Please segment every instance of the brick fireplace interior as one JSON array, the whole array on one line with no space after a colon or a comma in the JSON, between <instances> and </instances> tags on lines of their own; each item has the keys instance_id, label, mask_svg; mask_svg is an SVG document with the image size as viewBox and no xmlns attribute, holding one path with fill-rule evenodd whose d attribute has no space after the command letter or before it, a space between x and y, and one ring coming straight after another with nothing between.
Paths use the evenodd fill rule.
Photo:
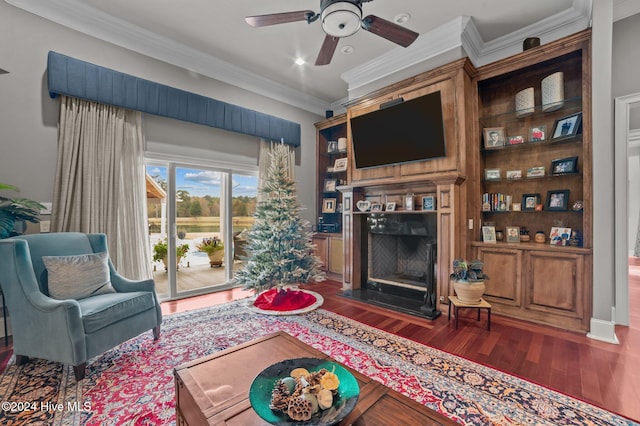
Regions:
<instances>
[{"instance_id":1,"label":"brick fireplace interior","mask_svg":"<svg viewBox=\"0 0 640 426\"><path fill-rule=\"evenodd\" d=\"M367 244L362 245L361 259L366 259L366 271L362 274L367 277L360 288L349 292L348 296L373 304L433 319L441 313L436 309L436 284L437 223L435 214L417 212L415 213L371 213L366 215Z\"/></svg>"}]
</instances>

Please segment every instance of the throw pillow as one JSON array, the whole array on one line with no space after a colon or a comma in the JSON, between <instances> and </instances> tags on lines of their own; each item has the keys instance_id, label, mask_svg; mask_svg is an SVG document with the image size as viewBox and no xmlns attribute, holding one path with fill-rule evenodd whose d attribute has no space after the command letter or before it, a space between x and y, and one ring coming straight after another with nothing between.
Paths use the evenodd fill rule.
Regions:
<instances>
[{"instance_id":1,"label":"throw pillow","mask_svg":"<svg viewBox=\"0 0 640 426\"><path fill-rule=\"evenodd\" d=\"M81 299L100 294L116 292L110 281L108 261L108 256L106 252L68 256L43 256L43 261L48 272L48 280L49 296L56 299Z\"/></svg>"}]
</instances>

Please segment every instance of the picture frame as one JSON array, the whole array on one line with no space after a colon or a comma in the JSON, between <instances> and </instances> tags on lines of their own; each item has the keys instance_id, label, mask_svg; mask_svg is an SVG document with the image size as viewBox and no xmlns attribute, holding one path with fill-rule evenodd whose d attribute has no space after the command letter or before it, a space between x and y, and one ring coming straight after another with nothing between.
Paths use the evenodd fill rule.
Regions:
<instances>
[{"instance_id":1,"label":"picture frame","mask_svg":"<svg viewBox=\"0 0 640 426\"><path fill-rule=\"evenodd\" d=\"M395 211L396 209L396 202L387 202L385 206L385 210L388 211Z\"/></svg>"},{"instance_id":2,"label":"picture frame","mask_svg":"<svg viewBox=\"0 0 640 426\"><path fill-rule=\"evenodd\" d=\"M520 241L520 228L516 226L506 226L505 228L506 238L506 242L511 243L519 243Z\"/></svg>"},{"instance_id":3,"label":"picture frame","mask_svg":"<svg viewBox=\"0 0 640 426\"><path fill-rule=\"evenodd\" d=\"M512 136L508 137L508 144L511 145L515 145L524 143L524 137L522 136Z\"/></svg>"},{"instance_id":4,"label":"picture frame","mask_svg":"<svg viewBox=\"0 0 640 426\"><path fill-rule=\"evenodd\" d=\"M530 194L523 194L522 198L521 209L523 211L535 211L535 209L536 205L540 204L540 194L538 193L532 193Z\"/></svg>"},{"instance_id":5,"label":"picture frame","mask_svg":"<svg viewBox=\"0 0 640 426\"><path fill-rule=\"evenodd\" d=\"M556 120L554 124L553 130L551 134L551 142L562 140L569 139L574 137L581 132L582 116L582 112L578 112L573 114L562 117Z\"/></svg>"},{"instance_id":6,"label":"picture frame","mask_svg":"<svg viewBox=\"0 0 640 426\"><path fill-rule=\"evenodd\" d=\"M513 203L512 206L512 211L521 211L521 208L522 204L520 203Z\"/></svg>"},{"instance_id":7,"label":"picture frame","mask_svg":"<svg viewBox=\"0 0 640 426\"><path fill-rule=\"evenodd\" d=\"M491 128L484 128L484 148L488 149L505 146L505 127L493 127Z\"/></svg>"},{"instance_id":8,"label":"picture frame","mask_svg":"<svg viewBox=\"0 0 640 426\"><path fill-rule=\"evenodd\" d=\"M539 167L532 167L527 169L527 178L533 178L544 177L545 175L545 167L541 166L537 166Z\"/></svg>"},{"instance_id":9,"label":"picture frame","mask_svg":"<svg viewBox=\"0 0 640 426\"><path fill-rule=\"evenodd\" d=\"M335 213L336 211L336 207L337 199L335 198L325 198L323 199L322 208L322 213Z\"/></svg>"},{"instance_id":10,"label":"picture frame","mask_svg":"<svg viewBox=\"0 0 640 426\"><path fill-rule=\"evenodd\" d=\"M568 210L569 195L570 191L569 189L565 189L561 190L552 190L547 192L547 196L545 205L545 209L551 211L564 211Z\"/></svg>"},{"instance_id":11,"label":"picture frame","mask_svg":"<svg viewBox=\"0 0 640 426\"><path fill-rule=\"evenodd\" d=\"M337 153L338 151L338 142L333 140L331 140L327 142L327 152L330 153Z\"/></svg>"},{"instance_id":12,"label":"picture frame","mask_svg":"<svg viewBox=\"0 0 640 426\"><path fill-rule=\"evenodd\" d=\"M324 182L324 189L323 187L324 192L336 192L337 184L337 179L325 179Z\"/></svg>"},{"instance_id":13,"label":"picture frame","mask_svg":"<svg viewBox=\"0 0 640 426\"><path fill-rule=\"evenodd\" d=\"M488 243L495 243L497 242L496 235L495 226L482 226L482 230L483 242Z\"/></svg>"},{"instance_id":14,"label":"picture frame","mask_svg":"<svg viewBox=\"0 0 640 426\"><path fill-rule=\"evenodd\" d=\"M522 171L520 170L507 170L506 173L506 178L510 180L519 179L523 178L522 177Z\"/></svg>"},{"instance_id":15,"label":"picture frame","mask_svg":"<svg viewBox=\"0 0 640 426\"><path fill-rule=\"evenodd\" d=\"M537 125L539 126L535 126L530 129L529 141L532 142L537 142L544 141L546 136L546 125Z\"/></svg>"},{"instance_id":16,"label":"picture frame","mask_svg":"<svg viewBox=\"0 0 640 426\"><path fill-rule=\"evenodd\" d=\"M348 161L347 157L342 157L344 158L339 158L335 160L333 168L333 172L342 172L347 170Z\"/></svg>"},{"instance_id":17,"label":"picture frame","mask_svg":"<svg viewBox=\"0 0 640 426\"><path fill-rule=\"evenodd\" d=\"M372 203L371 208L371 212L382 212L382 204L378 203Z\"/></svg>"},{"instance_id":18,"label":"picture frame","mask_svg":"<svg viewBox=\"0 0 640 426\"><path fill-rule=\"evenodd\" d=\"M568 245L568 243L571 233L572 228L560 227L552 227L550 233L549 239L550 245L559 246L564 246Z\"/></svg>"},{"instance_id":19,"label":"picture frame","mask_svg":"<svg viewBox=\"0 0 640 426\"><path fill-rule=\"evenodd\" d=\"M498 180L501 178L500 174L501 170L498 168L494 168L490 169L485 169L485 180Z\"/></svg>"},{"instance_id":20,"label":"picture frame","mask_svg":"<svg viewBox=\"0 0 640 426\"><path fill-rule=\"evenodd\" d=\"M436 209L436 203L435 196L423 196L422 199L422 210L425 211L435 211Z\"/></svg>"},{"instance_id":21,"label":"picture frame","mask_svg":"<svg viewBox=\"0 0 640 426\"><path fill-rule=\"evenodd\" d=\"M412 211L414 208L414 196L412 195L408 195L404 197L405 210L410 211Z\"/></svg>"},{"instance_id":22,"label":"picture frame","mask_svg":"<svg viewBox=\"0 0 640 426\"><path fill-rule=\"evenodd\" d=\"M577 168L578 156L557 159L551 160L551 174L554 175L574 174L578 172Z\"/></svg>"}]
</instances>

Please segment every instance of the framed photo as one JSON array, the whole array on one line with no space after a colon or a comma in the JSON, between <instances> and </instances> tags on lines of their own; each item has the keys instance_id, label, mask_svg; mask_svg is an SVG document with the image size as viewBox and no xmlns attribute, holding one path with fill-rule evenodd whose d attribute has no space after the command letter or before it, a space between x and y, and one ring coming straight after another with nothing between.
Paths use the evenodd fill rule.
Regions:
<instances>
[{"instance_id":1,"label":"framed photo","mask_svg":"<svg viewBox=\"0 0 640 426\"><path fill-rule=\"evenodd\" d=\"M506 171L506 178L509 179L521 179L522 175L522 174L521 170L510 170Z\"/></svg>"},{"instance_id":2,"label":"framed photo","mask_svg":"<svg viewBox=\"0 0 640 426\"><path fill-rule=\"evenodd\" d=\"M566 189L567 190L558 190L548 191L545 206L546 210L555 211L566 211L568 208L568 203L570 190Z\"/></svg>"},{"instance_id":3,"label":"framed photo","mask_svg":"<svg viewBox=\"0 0 640 426\"><path fill-rule=\"evenodd\" d=\"M516 226L507 226L505 227L506 235L506 242L515 243L519 243L520 241L520 228Z\"/></svg>"},{"instance_id":4,"label":"framed photo","mask_svg":"<svg viewBox=\"0 0 640 426\"><path fill-rule=\"evenodd\" d=\"M414 209L414 199L413 195L408 195L404 197L405 203L405 210L410 211Z\"/></svg>"},{"instance_id":5,"label":"framed photo","mask_svg":"<svg viewBox=\"0 0 640 426\"><path fill-rule=\"evenodd\" d=\"M372 203L371 207L371 211L374 212L381 212L382 210L382 204L378 203Z\"/></svg>"},{"instance_id":6,"label":"framed photo","mask_svg":"<svg viewBox=\"0 0 640 426\"><path fill-rule=\"evenodd\" d=\"M557 227L552 227L551 230L549 239L550 245L563 246L567 246L571 233L571 228Z\"/></svg>"},{"instance_id":7,"label":"framed photo","mask_svg":"<svg viewBox=\"0 0 640 426\"><path fill-rule=\"evenodd\" d=\"M521 144L524 143L524 137L522 136L512 136L508 137L508 144L511 145Z\"/></svg>"},{"instance_id":8,"label":"framed photo","mask_svg":"<svg viewBox=\"0 0 640 426\"><path fill-rule=\"evenodd\" d=\"M485 180L499 180L500 178L500 169L485 169Z\"/></svg>"},{"instance_id":9,"label":"framed photo","mask_svg":"<svg viewBox=\"0 0 640 426\"><path fill-rule=\"evenodd\" d=\"M336 192L337 180L338 179L325 179L324 184L324 192Z\"/></svg>"},{"instance_id":10,"label":"framed photo","mask_svg":"<svg viewBox=\"0 0 640 426\"><path fill-rule=\"evenodd\" d=\"M339 172L346 171L347 169L347 163L348 159L345 157L344 158L340 158L336 159L334 163L333 170L335 172Z\"/></svg>"},{"instance_id":11,"label":"framed photo","mask_svg":"<svg viewBox=\"0 0 640 426\"><path fill-rule=\"evenodd\" d=\"M581 127L582 115L582 111L574 114L563 117L555 121L554 126L552 133L551 140L554 141L566 139L574 137L580 132Z\"/></svg>"},{"instance_id":12,"label":"framed photo","mask_svg":"<svg viewBox=\"0 0 640 426\"><path fill-rule=\"evenodd\" d=\"M385 208L386 211L395 211L396 209L396 203L394 202L387 202Z\"/></svg>"},{"instance_id":13,"label":"framed photo","mask_svg":"<svg viewBox=\"0 0 640 426\"><path fill-rule=\"evenodd\" d=\"M484 128L484 148L491 148L500 147L505 145L505 127L496 127L494 128Z\"/></svg>"},{"instance_id":14,"label":"framed photo","mask_svg":"<svg viewBox=\"0 0 640 426\"><path fill-rule=\"evenodd\" d=\"M522 199L521 211L535 211L536 204L540 204L540 196L539 192L534 194L523 194Z\"/></svg>"},{"instance_id":15,"label":"framed photo","mask_svg":"<svg viewBox=\"0 0 640 426\"><path fill-rule=\"evenodd\" d=\"M322 209L322 213L335 213L336 211L336 205L337 199L335 198L324 198L323 200Z\"/></svg>"},{"instance_id":16,"label":"framed photo","mask_svg":"<svg viewBox=\"0 0 640 426\"><path fill-rule=\"evenodd\" d=\"M338 151L338 142L333 140L327 142L327 152L330 153L337 153Z\"/></svg>"},{"instance_id":17,"label":"framed photo","mask_svg":"<svg viewBox=\"0 0 640 426\"><path fill-rule=\"evenodd\" d=\"M527 178L531 178L544 177L545 175L545 167L540 166L538 167L527 168Z\"/></svg>"},{"instance_id":18,"label":"framed photo","mask_svg":"<svg viewBox=\"0 0 640 426\"><path fill-rule=\"evenodd\" d=\"M482 228L483 242L488 243L496 243L496 235L495 226L482 226Z\"/></svg>"},{"instance_id":19,"label":"framed photo","mask_svg":"<svg viewBox=\"0 0 640 426\"><path fill-rule=\"evenodd\" d=\"M530 131L529 141L532 142L536 142L543 141L545 140L546 130L546 125L541 125L533 127L532 127Z\"/></svg>"},{"instance_id":20,"label":"framed photo","mask_svg":"<svg viewBox=\"0 0 640 426\"><path fill-rule=\"evenodd\" d=\"M556 175L571 174L577 173L577 166L578 156L573 156L575 157L570 157L552 160L551 165L551 171L552 175Z\"/></svg>"},{"instance_id":21,"label":"framed photo","mask_svg":"<svg viewBox=\"0 0 640 426\"><path fill-rule=\"evenodd\" d=\"M512 211L521 211L521 203L513 203L512 206Z\"/></svg>"},{"instance_id":22,"label":"framed photo","mask_svg":"<svg viewBox=\"0 0 640 426\"><path fill-rule=\"evenodd\" d=\"M422 210L425 211L433 211L436 209L435 204L435 196L423 196L422 199Z\"/></svg>"}]
</instances>

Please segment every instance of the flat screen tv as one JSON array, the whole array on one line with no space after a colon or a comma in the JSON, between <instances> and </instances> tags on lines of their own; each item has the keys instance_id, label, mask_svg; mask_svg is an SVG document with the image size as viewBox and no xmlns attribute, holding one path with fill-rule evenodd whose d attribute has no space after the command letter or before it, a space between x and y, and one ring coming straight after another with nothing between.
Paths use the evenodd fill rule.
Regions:
<instances>
[{"instance_id":1,"label":"flat screen tv","mask_svg":"<svg viewBox=\"0 0 640 426\"><path fill-rule=\"evenodd\" d=\"M392 106L383 106L378 110L359 116L350 119L354 157L356 168L366 168L431 159L446 156L445 134L443 123L441 93L437 91L408 101L392 102Z\"/></svg>"}]
</instances>

